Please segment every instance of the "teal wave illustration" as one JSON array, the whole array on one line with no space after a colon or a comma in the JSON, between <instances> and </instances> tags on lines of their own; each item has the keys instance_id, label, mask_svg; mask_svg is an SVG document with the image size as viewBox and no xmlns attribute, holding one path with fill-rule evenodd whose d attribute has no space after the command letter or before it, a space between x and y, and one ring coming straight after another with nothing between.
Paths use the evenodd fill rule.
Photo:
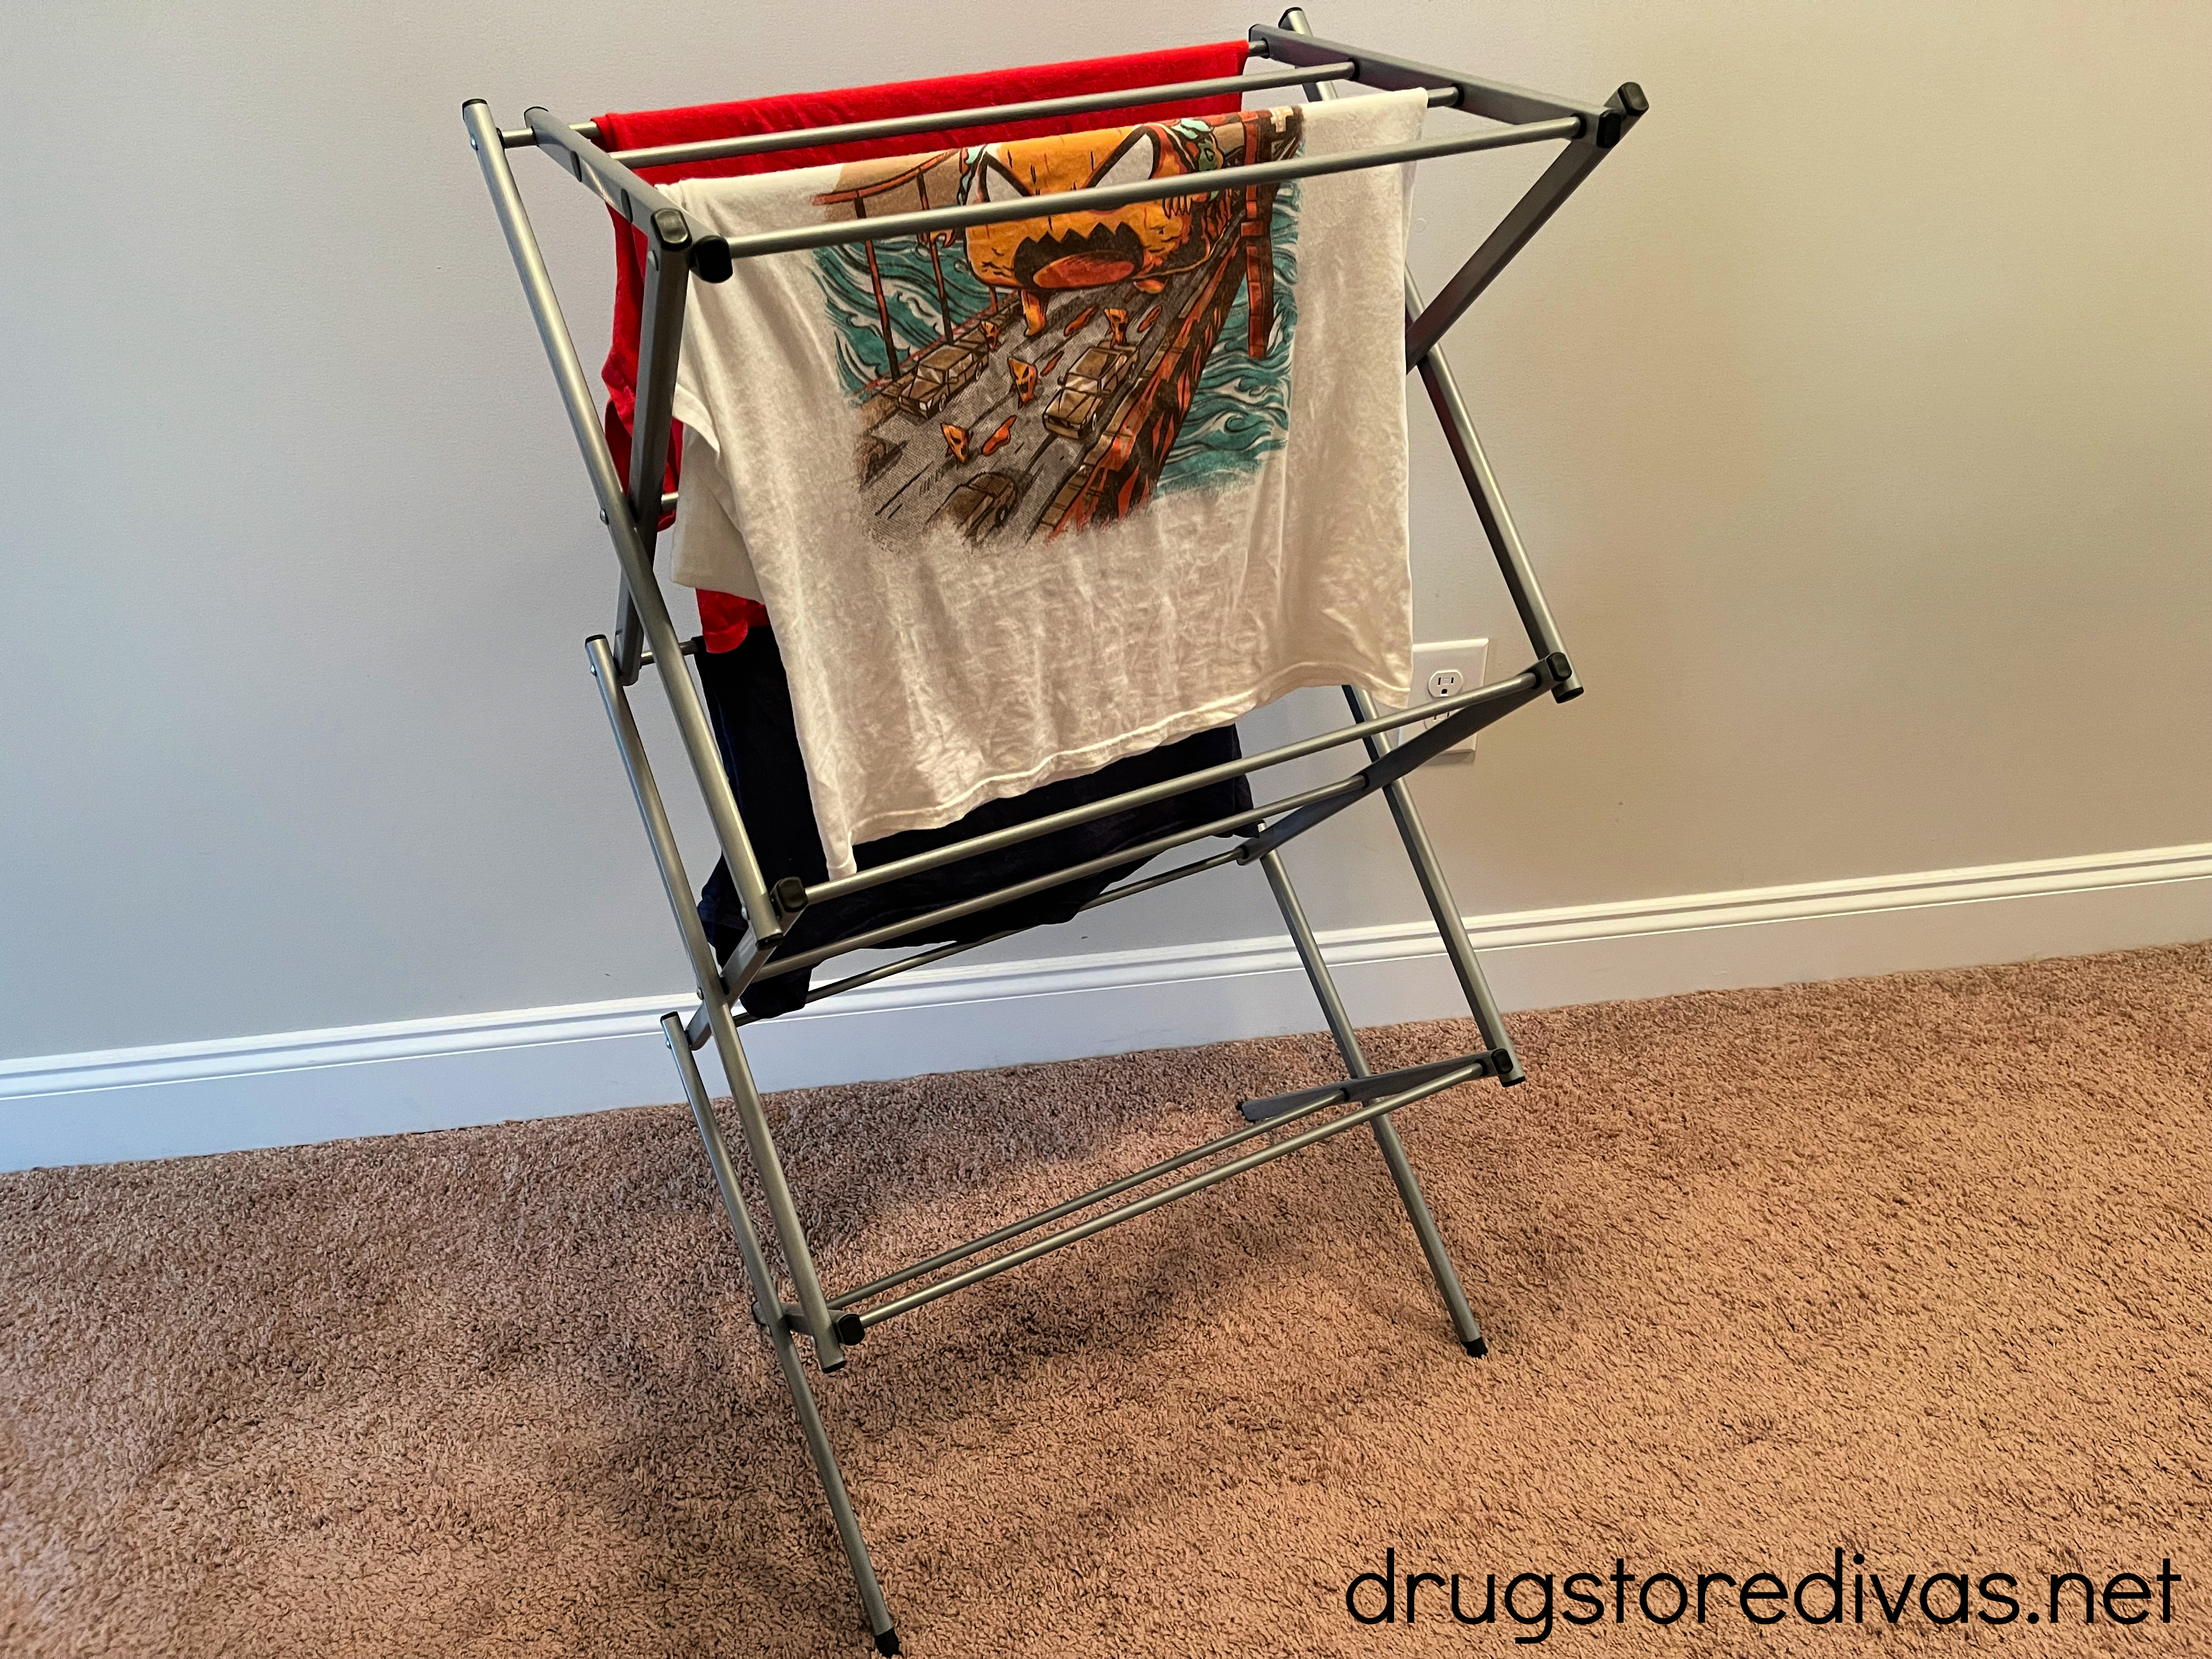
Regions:
<instances>
[{"instance_id":1,"label":"teal wave illustration","mask_svg":"<svg viewBox=\"0 0 2212 1659\"><path fill-rule=\"evenodd\" d=\"M945 337L946 308L953 327L990 308L991 290L974 276L960 240L940 251L934 270L927 247L914 239L876 243L877 265L902 367L915 352ZM857 396L886 373L886 350L865 245L850 245L815 250L815 272L836 334L841 383L848 396ZM945 306L939 307L939 273L942 275Z\"/></svg>"},{"instance_id":2,"label":"teal wave illustration","mask_svg":"<svg viewBox=\"0 0 2212 1659\"><path fill-rule=\"evenodd\" d=\"M1274 275L1274 314L1267 350L1256 360L1247 354L1249 299L1242 283L1194 390L1193 401L1154 486L1156 493L1225 487L1248 477L1286 442L1289 423L1289 374L1297 319L1297 182L1284 185L1275 198L1271 229ZM876 244L877 271L902 367L947 331L959 325L991 307L994 296L974 275L959 240L941 250L934 267L925 246L911 239ZM813 270L835 331L842 390L856 403L885 375L887 354L866 246L856 245L816 249Z\"/></svg>"},{"instance_id":3,"label":"teal wave illustration","mask_svg":"<svg viewBox=\"0 0 2212 1659\"><path fill-rule=\"evenodd\" d=\"M1155 483L1156 494L1225 487L1255 474L1267 455L1285 446L1289 426L1289 374L1297 316L1296 283L1298 184L1285 184L1276 197L1271 229L1274 270L1273 320L1267 351L1257 360L1248 356L1249 301L1243 284L1194 390L1192 404Z\"/></svg>"}]
</instances>

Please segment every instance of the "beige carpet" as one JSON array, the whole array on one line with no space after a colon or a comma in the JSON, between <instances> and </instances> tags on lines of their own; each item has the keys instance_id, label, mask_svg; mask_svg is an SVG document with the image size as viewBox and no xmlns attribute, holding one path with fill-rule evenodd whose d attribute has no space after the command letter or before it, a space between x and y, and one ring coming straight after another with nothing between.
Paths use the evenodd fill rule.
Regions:
<instances>
[{"instance_id":1,"label":"beige carpet","mask_svg":"<svg viewBox=\"0 0 2212 1659\"><path fill-rule=\"evenodd\" d=\"M2030 965L1564 1010L1514 1019L1532 1083L1463 1087L1400 1120L1495 1351L1471 1361L1449 1335L1371 1141L1344 1138L879 1329L820 1392L908 1650L918 1656L1617 1652L1824 1654L1861 1648L2211 1652L2212 947L2196 946ZM830 1655L865 1652L852 1594L782 1394L753 1327L686 1114L657 1109L193 1161L0 1176L0 1652L13 1656ZM1333 1074L1321 1042L1303 1038L797 1093L773 1103L832 1283L854 1279L1228 1126L1236 1100ZM1716 1580L1704 1629L1645 1621L1645 1576L1825 1572L1838 1548L1912 1600L1891 1627L1868 1588L1861 1620L1757 1628ZM1541 1625L1537 1578L1492 1625L1455 1625L1443 1589L1423 1584L1413 1623L1355 1624L1345 1591L1390 1551L1398 1573L1462 1574L1462 1612L1480 1613L1488 1575L1551 1574L1557 1615L1603 1609L1595 1626ZM2027 1626L2052 1574L2078 1570L2118 1588L2089 1628L2070 1585L2062 1628ZM1376 1033L1378 1067L1471 1047L1466 1029L1435 1024ZM1954 1605L1951 1571L1969 1575L1977 1618L1963 1630L1931 1622ZM2022 1612L2009 1627L1979 1585L2002 1571ZM1574 1572L1597 1573L1595 1604L1565 1599Z\"/></svg>"}]
</instances>

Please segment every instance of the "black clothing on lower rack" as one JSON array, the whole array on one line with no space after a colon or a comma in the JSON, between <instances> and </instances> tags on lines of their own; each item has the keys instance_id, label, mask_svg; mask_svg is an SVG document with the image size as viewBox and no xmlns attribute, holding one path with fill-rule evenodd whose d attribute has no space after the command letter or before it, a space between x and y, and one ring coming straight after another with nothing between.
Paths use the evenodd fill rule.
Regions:
<instances>
[{"instance_id":1,"label":"black clothing on lower rack","mask_svg":"<svg viewBox=\"0 0 2212 1659\"><path fill-rule=\"evenodd\" d=\"M813 819L784 668L772 629L756 624L735 650L698 656L700 677L720 749L760 867L769 882L796 874L811 884L827 879L826 860ZM783 948L791 952L808 950L1184 829L1250 810L1249 781L1240 776L803 909ZM855 848L855 864L863 870L1241 758L1237 727L1231 724L1117 761L1090 774L1042 786L1020 796L985 802L949 826L896 833ZM1140 868L1141 860L987 909L900 939L899 945L967 943L1002 931L1066 921L1103 890ZM697 910L719 959L725 963L744 937L747 923L725 862L719 861L701 895ZM811 974L800 970L757 981L741 997L747 1012L762 1018L803 1006Z\"/></svg>"}]
</instances>

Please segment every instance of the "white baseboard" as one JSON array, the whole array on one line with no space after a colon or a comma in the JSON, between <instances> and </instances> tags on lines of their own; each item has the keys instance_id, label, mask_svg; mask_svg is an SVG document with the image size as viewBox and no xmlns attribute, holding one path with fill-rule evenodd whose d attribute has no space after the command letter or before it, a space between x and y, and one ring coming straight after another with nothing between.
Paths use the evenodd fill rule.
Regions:
<instances>
[{"instance_id":1,"label":"white baseboard","mask_svg":"<svg viewBox=\"0 0 2212 1659\"><path fill-rule=\"evenodd\" d=\"M176 1156L553 1115L679 1098L656 1019L696 998L665 997L0 1061L0 1170ZM1475 917L1468 923L1500 1003L1506 1010L2088 952L2212 938L2212 843L2159 849ZM1318 1013L1286 941L1270 939L917 971L748 1031L748 1054L764 1090L1043 1060L1321 1029ZM1369 1024L1465 1013L1432 929L1401 923L1324 934L1323 944L1355 1020Z\"/></svg>"}]
</instances>

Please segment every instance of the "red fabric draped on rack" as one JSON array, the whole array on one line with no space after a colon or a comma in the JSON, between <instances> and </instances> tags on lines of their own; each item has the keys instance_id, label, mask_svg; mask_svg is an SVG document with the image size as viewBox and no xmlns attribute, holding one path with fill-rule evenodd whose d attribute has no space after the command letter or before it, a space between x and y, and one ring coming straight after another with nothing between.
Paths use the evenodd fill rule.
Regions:
<instances>
[{"instance_id":1,"label":"red fabric draped on rack","mask_svg":"<svg viewBox=\"0 0 2212 1659\"><path fill-rule=\"evenodd\" d=\"M1020 68L957 76L666 110L605 114L597 118L601 145L613 150L702 141L1240 75L1249 51L1249 41L1238 40L1186 48ZM908 153L919 146L945 148L1234 111L1242 97L1234 93L1142 107L988 125L944 132L797 149L641 170L648 182L770 172ZM643 293L643 239L616 214L616 294L611 348L602 375L610 396L604 417L607 436L627 486ZM697 596L708 650L733 650L766 612L752 600L703 590ZM676 487L681 428L673 430L664 489Z\"/></svg>"}]
</instances>

